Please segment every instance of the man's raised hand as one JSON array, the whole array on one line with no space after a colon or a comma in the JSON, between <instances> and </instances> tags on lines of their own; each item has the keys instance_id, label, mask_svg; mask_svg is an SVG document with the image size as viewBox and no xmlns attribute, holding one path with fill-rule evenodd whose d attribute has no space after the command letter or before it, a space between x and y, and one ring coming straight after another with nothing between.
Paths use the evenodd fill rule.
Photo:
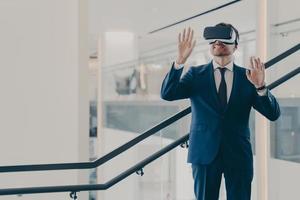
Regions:
<instances>
[{"instance_id":1,"label":"man's raised hand","mask_svg":"<svg viewBox=\"0 0 300 200\"><path fill-rule=\"evenodd\" d=\"M194 32L189 26L187 32L185 28L182 33L183 34L179 33L178 38L178 53L176 61L177 64L184 64L191 53L196 44L196 40L193 40Z\"/></svg>"},{"instance_id":2,"label":"man's raised hand","mask_svg":"<svg viewBox=\"0 0 300 200\"><path fill-rule=\"evenodd\" d=\"M250 60L250 70L247 70L246 73L248 79L257 89L265 84L265 67L263 63L261 62L259 58L251 57Z\"/></svg>"}]
</instances>

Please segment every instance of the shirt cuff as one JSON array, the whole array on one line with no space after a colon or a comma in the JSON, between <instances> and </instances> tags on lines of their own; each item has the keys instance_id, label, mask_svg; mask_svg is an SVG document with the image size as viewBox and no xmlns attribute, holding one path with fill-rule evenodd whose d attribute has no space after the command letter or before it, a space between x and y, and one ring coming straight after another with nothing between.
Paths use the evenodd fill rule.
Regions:
<instances>
[{"instance_id":1,"label":"shirt cuff","mask_svg":"<svg viewBox=\"0 0 300 200\"><path fill-rule=\"evenodd\" d=\"M184 64L177 64L175 60L174 62L174 68L178 70L183 68L184 66Z\"/></svg>"},{"instance_id":2,"label":"shirt cuff","mask_svg":"<svg viewBox=\"0 0 300 200\"><path fill-rule=\"evenodd\" d=\"M261 96L266 96L267 94L267 88L265 88L265 89L257 91L258 95Z\"/></svg>"}]
</instances>

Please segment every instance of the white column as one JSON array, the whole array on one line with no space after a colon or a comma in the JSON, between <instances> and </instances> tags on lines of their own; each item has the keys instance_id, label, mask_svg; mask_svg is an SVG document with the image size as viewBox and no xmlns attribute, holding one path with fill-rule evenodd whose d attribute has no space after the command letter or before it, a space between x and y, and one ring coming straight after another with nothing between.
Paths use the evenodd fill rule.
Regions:
<instances>
[{"instance_id":1,"label":"white column","mask_svg":"<svg viewBox=\"0 0 300 200\"><path fill-rule=\"evenodd\" d=\"M257 188L257 192L258 196L257 199L262 200L268 200L268 167L270 151L269 150L269 124L267 119L257 112L256 113L256 117L255 121L256 125L255 129L256 135L256 166ZM256 37L256 41L257 56L259 56L263 62L267 61L268 57L269 33L268 22L269 24L268 17L268 0L257 0L257 14ZM268 84L268 77L266 77L266 81Z\"/></svg>"},{"instance_id":2,"label":"white column","mask_svg":"<svg viewBox=\"0 0 300 200\"><path fill-rule=\"evenodd\" d=\"M77 30L78 34L78 101L79 99L78 105L79 109L78 114L78 160L81 162L85 162L89 161L89 96L88 83L89 85L88 60L89 56L88 55L88 1L84 0L78 0L74 2L76 2L78 6L77 8L78 14L78 26ZM78 170L78 184L89 184L89 170ZM89 195L88 191L84 192L79 192L78 196L79 199L89 199Z\"/></svg>"}]
</instances>

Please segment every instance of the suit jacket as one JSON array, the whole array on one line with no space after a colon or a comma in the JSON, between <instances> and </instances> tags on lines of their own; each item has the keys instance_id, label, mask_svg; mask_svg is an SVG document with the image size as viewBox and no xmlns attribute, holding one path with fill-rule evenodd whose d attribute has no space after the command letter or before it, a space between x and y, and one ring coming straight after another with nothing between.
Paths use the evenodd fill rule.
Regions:
<instances>
[{"instance_id":1,"label":"suit jacket","mask_svg":"<svg viewBox=\"0 0 300 200\"><path fill-rule=\"evenodd\" d=\"M264 97L258 95L254 86L247 78L245 69L234 64L233 71L233 82L232 89L228 103L225 109L221 109L217 93L214 77L213 65L211 61L208 64L190 68L186 74L180 79L183 69L175 69L174 64L162 83L161 92L162 99L170 101L181 99L189 98L191 103L192 117L190 128L190 143L188 155L188 162L195 164L210 164L216 156L221 147L225 162L234 167L253 168L253 158L250 140L249 118L251 107L255 109L270 120L275 121L280 115L280 108L274 96L267 89L267 93Z\"/></svg>"}]
</instances>

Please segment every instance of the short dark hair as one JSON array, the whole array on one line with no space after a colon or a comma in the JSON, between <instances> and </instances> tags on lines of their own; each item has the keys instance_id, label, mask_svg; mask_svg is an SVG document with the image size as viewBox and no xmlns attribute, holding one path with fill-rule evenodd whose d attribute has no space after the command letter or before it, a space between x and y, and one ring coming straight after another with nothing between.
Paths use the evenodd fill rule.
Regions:
<instances>
[{"instance_id":1,"label":"short dark hair","mask_svg":"<svg viewBox=\"0 0 300 200\"><path fill-rule=\"evenodd\" d=\"M235 45L238 45L239 36L239 32L238 31L232 24L222 22L215 25L216 26L223 26L232 28L235 32L236 36Z\"/></svg>"}]
</instances>

